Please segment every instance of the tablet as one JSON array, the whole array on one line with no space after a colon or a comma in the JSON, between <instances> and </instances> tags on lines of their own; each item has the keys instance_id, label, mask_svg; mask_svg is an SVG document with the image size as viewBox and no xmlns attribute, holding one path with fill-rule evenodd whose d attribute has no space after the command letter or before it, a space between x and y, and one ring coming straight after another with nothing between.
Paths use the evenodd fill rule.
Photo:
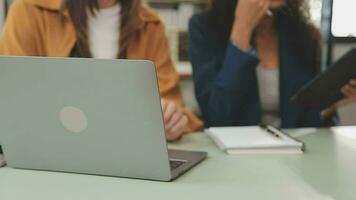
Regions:
<instances>
[{"instance_id":1,"label":"tablet","mask_svg":"<svg viewBox=\"0 0 356 200\"><path fill-rule=\"evenodd\" d=\"M308 83L291 98L291 102L297 105L302 106L308 108L320 109L324 109L334 104L339 100L343 98L343 94L341 92L341 88L345 85L352 79L356 79L356 47L348 52L342 57L328 68L327 70L319 75L314 79Z\"/></svg>"}]
</instances>

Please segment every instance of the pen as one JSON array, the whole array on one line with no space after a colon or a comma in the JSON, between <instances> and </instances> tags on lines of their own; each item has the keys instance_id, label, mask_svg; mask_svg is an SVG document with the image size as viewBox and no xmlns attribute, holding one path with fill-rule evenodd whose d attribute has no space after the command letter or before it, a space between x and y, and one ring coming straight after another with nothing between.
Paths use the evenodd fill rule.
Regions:
<instances>
[{"instance_id":1,"label":"pen","mask_svg":"<svg viewBox=\"0 0 356 200\"><path fill-rule=\"evenodd\" d=\"M261 129L265 130L266 132L270 134L274 137L280 139L281 139L281 137L277 130L276 129L270 126L262 124L259 125Z\"/></svg>"},{"instance_id":2,"label":"pen","mask_svg":"<svg viewBox=\"0 0 356 200\"><path fill-rule=\"evenodd\" d=\"M288 138L292 140L296 141L302 144L302 145L301 149L304 153L306 149L304 142L301 141L297 139L292 137L288 134L284 132L279 129L272 126L263 124L259 124L259 127L265 131L278 139L283 139L281 135L283 135Z\"/></svg>"}]
</instances>

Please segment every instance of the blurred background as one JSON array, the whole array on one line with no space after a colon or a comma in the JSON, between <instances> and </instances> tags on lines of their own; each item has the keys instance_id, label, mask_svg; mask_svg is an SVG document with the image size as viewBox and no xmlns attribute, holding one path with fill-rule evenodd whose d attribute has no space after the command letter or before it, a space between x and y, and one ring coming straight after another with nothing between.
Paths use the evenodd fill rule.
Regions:
<instances>
[{"instance_id":1,"label":"blurred background","mask_svg":"<svg viewBox=\"0 0 356 200\"><path fill-rule=\"evenodd\" d=\"M181 86L187 107L193 111L199 113L198 107L194 97L194 88L192 82L192 72L190 64L188 61L188 37L187 32L189 20L194 13L200 12L208 8L209 4L209 0L143 0L157 11L165 22L171 50L172 57L176 65L177 70L181 77ZM320 28L323 37L322 58L323 67L324 69L333 61L337 59L350 49L356 46L356 24L353 23L356 18L356 13L354 9L356 6L356 0L309 0L311 18L314 24ZM344 125L356 124L354 114L356 111L356 106L342 108L339 113L343 120ZM6 13L13 0L0 0L0 32L6 17Z\"/></svg>"}]
</instances>

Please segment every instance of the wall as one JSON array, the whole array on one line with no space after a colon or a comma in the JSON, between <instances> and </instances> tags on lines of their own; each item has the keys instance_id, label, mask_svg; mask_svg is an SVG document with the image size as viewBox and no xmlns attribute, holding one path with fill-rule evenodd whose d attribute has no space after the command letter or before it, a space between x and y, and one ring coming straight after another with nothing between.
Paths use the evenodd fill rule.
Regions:
<instances>
[{"instance_id":1,"label":"wall","mask_svg":"<svg viewBox=\"0 0 356 200\"><path fill-rule=\"evenodd\" d=\"M0 32L1 32L3 25L5 17L5 0L0 0Z\"/></svg>"}]
</instances>

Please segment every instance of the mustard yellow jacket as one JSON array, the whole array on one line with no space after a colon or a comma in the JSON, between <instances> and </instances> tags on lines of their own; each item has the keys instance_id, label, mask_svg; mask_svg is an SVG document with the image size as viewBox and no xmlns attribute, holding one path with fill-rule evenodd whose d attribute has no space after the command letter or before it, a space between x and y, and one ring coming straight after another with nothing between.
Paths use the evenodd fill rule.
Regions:
<instances>
[{"instance_id":1,"label":"mustard yellow jacket","mask_svg":"<svg viewBox=\"0 0 356 200\"><path fill-rule=\"evenodd\" d=\"M62 5L62 0L15 0L10 9L7 18L0 40L0 54L5 55L32 56L67 57L69 56L76 42L76 35L68 11L60 12ZM161 97L170 100L175 101L184 111L184 105L179 86L179 76L176 71L169 52L168 43L163 22L155 12L146 6L141 5L139 16L140 23L139 24L138 36L129 44L127 51L127 59L140 59L151 60L156 64ZM196 131L202 128L202 123L193 113L185 111L189 119L189 123L186 132L191 132Z\"/></svg>"}]
</instances>

